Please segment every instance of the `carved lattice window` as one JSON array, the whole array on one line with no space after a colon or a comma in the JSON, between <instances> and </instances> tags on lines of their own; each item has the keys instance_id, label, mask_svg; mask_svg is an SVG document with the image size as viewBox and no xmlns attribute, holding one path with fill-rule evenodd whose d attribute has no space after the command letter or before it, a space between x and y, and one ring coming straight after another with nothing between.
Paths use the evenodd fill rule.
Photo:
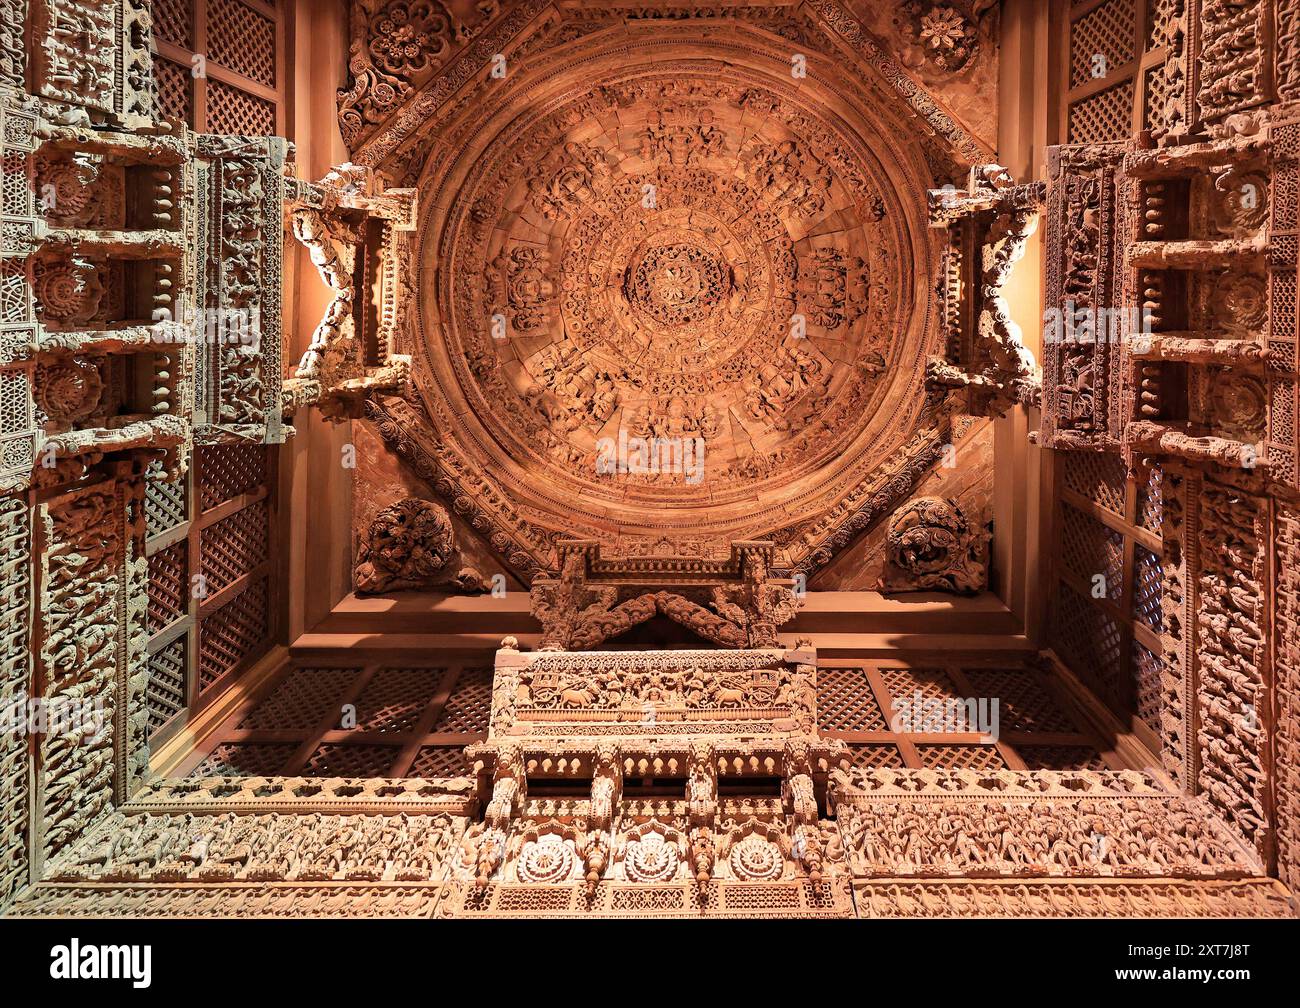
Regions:
<instances>
[{"instance_id":1,"label":"carved lattice window","mask_svg":"<svg viewBox=\"0 0 1300 1008\"><path fill-rule=\"evenodd\" d=\"M1060 764L1057 768L1120 765L1114 757L1104 755L1106 748L1053 680L1038 668L1010 665L946 665L942 667L909 667L906 663L828 659L818 664L818 728L823 737L845 741L851 764L863 768L922 768L1021 769ZM972 712L993 733L991 701L997 704L996 740L991 741L980 731L963 731Z\"/></svg>"},{"instance_id":2,"label":"carved lattice window","mask_svg":"<svg viewBox=\"0 0 1300 1008\"><path fill-rule=\"evenodd\" d=\"M213 734L206 752L189 773L199 776L216 774L390 777L443 777L467 774L463 748L486 738L491 702L492 668L457 662L436 668L377 663L368 665L334 667L300 666L287 668L269 690L235 713Z\"/></svg>"},{"instance_id":3,"label":"carved lattice window","mask_svg":"<svg viewBox=\"0 0 1300 1008\"><path fill-rule=\"evenodd\" d=\"M1124 140L1155 122L1166 96L1163 68L1167 51L1157 26L1167 18L1169 0L1083 0L1073 3L1060 24L1064 57L1061 61L1061 109L1058 133L1062 143L1097 143Z\"/></svg>"},{"instance_id":4,"label":"carved lattice window","mask_svg":"<svg viewBox=\"0 0 1300 1008\"><path fill-rule=\"evenodd\" d=\"M286 92L286 6L255 0L154 0L155 74L165 116L181 118L199 132L241 135L287 135Z\"/></svg>"},{"instance_id":5,"label":"carved lattice window","mask_svg":"<svg viewBox=\"0 0 1300 1008\"><path fill-rule=\"evenodd\" d=\"M1128 477L1118 454L1083 451L1057 452L1058 495L1054 557L1058 585L1053 597L1052 644L1059 657L1131 728L1150 746L1159 749L1159 659L1163 626L1162 595L1160 471L1155 466Z\"/></svg>"},{"instance_id":6,"label":"carved lattice window","mask_svg":"<svg viewBox=\"0 0 1300 1008\"><path fill-rule=\"evenodd\" d=\"M146 490L146 553L148 557L148 624L150 632L150 728L155 733L174 720L173 730L183 719L176 716L202 705L214 684L228 682L267 653L276 630L270 581L272 575L271 470L274 447L238 444L197 447L188 475L180 483L162 483L153 471Z\"/></svg>"}]
</instances>

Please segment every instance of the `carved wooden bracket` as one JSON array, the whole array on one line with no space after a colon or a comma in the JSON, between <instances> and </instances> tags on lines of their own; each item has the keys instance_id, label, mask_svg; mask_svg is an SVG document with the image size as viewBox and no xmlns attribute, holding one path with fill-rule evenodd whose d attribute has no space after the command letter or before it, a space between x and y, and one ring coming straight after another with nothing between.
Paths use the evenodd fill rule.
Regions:
<instances>
[{"instance_id":1,"label":"carved wooden bracket","mask_svg":"<svg viewBox=\"0 0 1300 1008\"><path fill-rule=\"evenodd\" d=\"M926 380L933 389L966 389L968 413L998 417L1017 402L1037 406L1041 389L1033 356L1024 346L1021 331L1013 319L1002 291L1016 262L1023 256L1026 242L1036 226L1046 190L1042 182L1014 185L1007 170L993 163L971 167L967 188L929 190L930 225L948 229L948 242L940 287L942 316L947 341L944 356L930 359Z\"/></svg>"},{"instance_id":2,"label":"carved wooden bracket","mask_svg":"<svg viewBox=\"0 0 1300 1008\"><path fill-rule=\"evenodd\" d=\"M792 619L801 602L785 581L767 575L773 551L772 543L749 542L733 543L730 560L712 563L694 558L643 557L602 560L599 542L570 540L558 544L560 569L558 577L537 577L531 590L532 613L543 625L543 650L578 650L591 648L661 613L721 647L775 647L778 627Z\"/></svg>"},{"instance_id":3,"label":"carved wooden bracket","mask_svg":"<svg viewBox=\"0 0 1300 1008\"><path fill-rule=\"evenodd\" d=\"M288 218L294 235L307 249L323 281L335 292L293 377L284 383L288 413L307 405L318 405L327 419L340 420L361 415L365 397L375 391L399 391L407 385L411 357L394 351L410 296L408 235L416 226L416 190L382 189L371 170L345 163L314 184L298 182L288 206Z\"/></svg>"}]
</instances>

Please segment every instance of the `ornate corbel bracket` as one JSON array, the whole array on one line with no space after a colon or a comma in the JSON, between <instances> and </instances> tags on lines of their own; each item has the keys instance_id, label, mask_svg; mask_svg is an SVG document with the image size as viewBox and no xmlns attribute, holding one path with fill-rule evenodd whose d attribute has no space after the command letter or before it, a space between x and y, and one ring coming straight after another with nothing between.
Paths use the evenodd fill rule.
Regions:
<instances>
[{"instance_id":1,"label":"ornate corbel bracket","mask_svg":"<svg viewBox=\"0 0 1300 1008\"><path fill-rule=\"evenodd\" d=\"M1044 182L1015 185L1006 169L994 164L972 166L966 190L947 188L929 191L930 224L948 231L940 289L946 341L944 357L931 359L926 380L933 390L963 389L967 393L969 413L998 417L1016 403L1038 407L1042 393L1035 360L1024 343L1003 291L1016 262L1022 257L1043 206L1046 191Z\"/></svg>"},{"instance_id":2,"label":"ornate corbel bracket","mask_svg":"<svg viewBox=\"0 0 1300 1008\"><path fill-rule=\"evenodd\" d=\"M323 282L335 291L292 378L284 382L286 413L315 404L329 420L360 417L365 399L374 392L403 392L409 381L411 357L395 352L410 294L408 239L415 226L417 199L415 190L382 188L372 170L346 163L332 170L318 183L295 182L287 206L288 223L295 237L306 249ZM363 304L364 291L379 290L377 307Z\"/></svg>"}]
</instances>

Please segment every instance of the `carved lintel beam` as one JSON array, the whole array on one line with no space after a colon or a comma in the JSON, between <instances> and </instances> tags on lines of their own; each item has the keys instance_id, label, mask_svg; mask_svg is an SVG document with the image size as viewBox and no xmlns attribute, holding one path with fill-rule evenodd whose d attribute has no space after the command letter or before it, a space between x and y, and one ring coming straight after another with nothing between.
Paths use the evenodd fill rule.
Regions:
<instances>
[{"instance_id":1,"label":"carved lintel beam","mask_svg":"<svg viewBox=\"0 0 1300 1008\"><path fill-rule=\"evenodd\" d=\"M1196 462L1251 469L1264 469L1270 465L1262 446L1214 436L1200 436L1162 424L1150 421L1132 421L1126 428L1125 447L1132 452L1156 455L1170 455Z\"/></svg>"},{"instance_id":2,"label":"carved lintel beam","mask_svg":"<svg viewBox=\"0 0 1300 1008\"><path fill-rule=\"evenodd\" d=\"M1248 239L1200 240L1136 242L1128 246L1128 263L1133 268L1199 270L1233 267L1260 268L1268 247L1267 236L1260 234Z\"/></svg>"},{"instance_id":3,"label":"carved lintel beam","mask_svg":"<svg viewBox=\"0 0 1300 1008\"><path fill-rule=\"evenodd\" d=\"M139 448L169 447L185 443L189 436L189 424L183 417L170 415L151 418L115 417L115 426L83 429L44 437L43 450L53 449L55 457L76 456L92 452L113 452Z\"/></svg>"},{"instance_id":4,"label":"carved lintel beam","mask_svg":"<svg viewBox=\"0 0 1300 1008\"><path fill-rule=\"evenodd\" d=\"M162 321L151 325L138 325L99 331L53 331L43 328L38 335L36 349L44 353L122 353L143 352L166 346L177 346L189 343L191 330L181 323L172 321Z\"/></svg>"},{"instance_id":5,"label":"carved lintel beam","mask_svg":"<svg viewBox=\"0 0 1300 1008\"><path fill-rule=\"evenodd\" d=\"M99 131L80 126L54 125L40 121L34 134L41 142L42 149L99 155L134 164L169 165L183 164L191 155L182 135L151 133L131 133L112 131Z\"/></svg>"},{"instance_id":6,"label":"carved lintel beam","mask_svg":"<svg viewBox=\"0 0 1300 1008\"><path fill-rule=\"evenodd\" d=\"M1271 142L1262 134L1235 136L1217 142L1136 151L1125 156L1123 172L1133 178L1158 178L1197 173L1205 170L1266 156L1271 151Z\"/></svg>"},{"instance_id":7,"label":"carved lintel beam","mask_svg":"<svg viewBox=\"0 0 1300 1008\"><path fill-rule=\"evenodd\" d=\"M159 229L146 231L115 231L68 229L51 229L46 232L42 246L43 252L65 252L69 254L95 254L127 260L142 260L164 258L181 258L184 254L184 247L177 232Z\"/></svg>"},{"instance_id":8,"label":"carved lintel beam","mask_svg":"<svg viewBox=\"0 0 1300 1008\"><path fill-rule=\"evenodd\" d=\"M1228 338L1219 334L1205 331L1172 331L1157 334L1131 336L1127 342L1130 355L1135 359L1180 361L1192 363L1212 363L1231 364L1261 362L1267 358L1268 348L1257 341Z\"/></svg>"}]
</instances>

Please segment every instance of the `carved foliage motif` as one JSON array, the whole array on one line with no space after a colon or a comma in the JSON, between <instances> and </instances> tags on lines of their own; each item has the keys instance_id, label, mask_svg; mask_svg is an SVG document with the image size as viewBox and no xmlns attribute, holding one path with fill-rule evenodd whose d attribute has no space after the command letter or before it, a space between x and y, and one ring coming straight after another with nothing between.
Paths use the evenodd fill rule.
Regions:
<instances>
[{"instance_id":1,"label":"carved foliage motif","mask_svg":"<svg viewBox=\"0 0 1300 1008\"><path fill-rule=\"evenodd\" d=\"M497 13L499 4L494 0L477 4L479 18L468 24L457 18L447 5L437 0L351 0L349 69L352 79L351 87L338 93L340 124L345 142L352 147L367 128L382 121L411 92L413 84L427 75L428 71L445 63L452 49L477 37Z\"/></svg>"},{"instance_id":2,"label":"carved foliage motif","mask_svg":"<svg viewBox=\"0 0 1300 1008\"><path fill-rule=\"evenodd\" d=\"M41 663L48 684L44 698L51 703L92 708L99 721L93 726L76 717L64 732L43 737L39 756L43 804L44 855L48 858L60 850L110 807L115 793L114 729L117 703L119 595L122 591L120 559L124 550L116 497L110 490L96 489L71 495L64 502L43 508L47 549L43 562L42 590L44 594Z\"/></svg>"},{"instance_id":3,"label":"carved foliage motif","mask_svg":"<svg viewBox=\"0 0 1300 1008\"><path fill-rule=\"evenodd\" d=\"M972 525L955 501L937 497L922 497L915 499L894 513L890 521L887 542L887 561L881 588L886 591L939 590L958 592L976 592L984 589L987 578L987 534L983 528Z\"/></svg>"},{"instance_id":4,"label":"carved foliage motif","mask_svg":"<svg viewBox=\"0 0 1300 1008\"><path fill-rule=\"evenodd\" d=\"M466 589L481 589L483 579L469 567L454 572L453 561L458 555L453 528L446 510L434 502L407 497L377 512L370 525L367 536L359 546L355 571L355 584L358 591L373 593L453 584Z\"/></svg>"}]
</instances>

